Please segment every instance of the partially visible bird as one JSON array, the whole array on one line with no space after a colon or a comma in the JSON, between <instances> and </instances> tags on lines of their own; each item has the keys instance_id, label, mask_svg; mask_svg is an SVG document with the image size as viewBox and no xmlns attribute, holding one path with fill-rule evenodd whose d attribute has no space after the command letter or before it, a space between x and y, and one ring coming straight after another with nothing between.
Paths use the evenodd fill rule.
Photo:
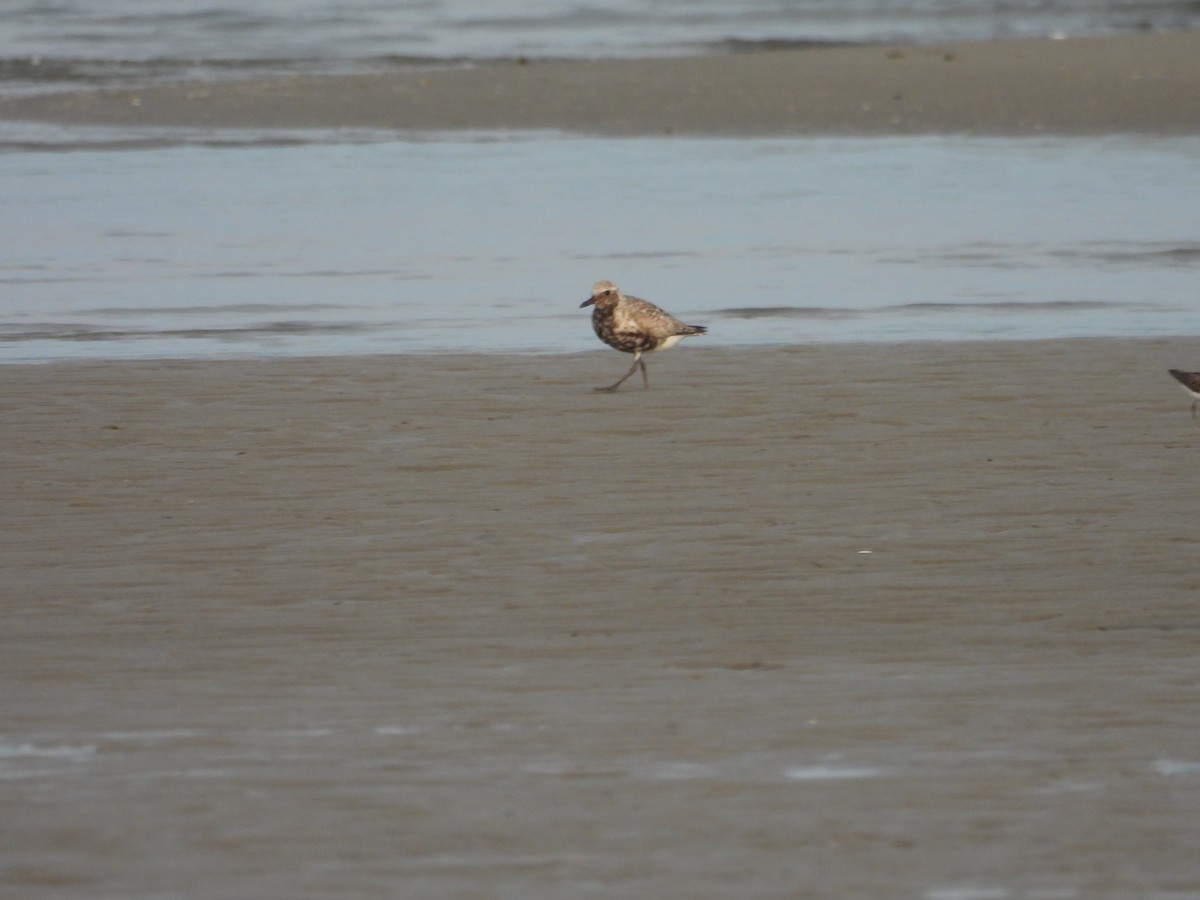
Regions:
<instances>
[{"instance_id":1,"label":"partially visible bird","mask_svg":"<svg viewBox=\"0 0 1200 900\"><path fill-rule=\"evenodd\" d=\"M1193 398L1192 409L1192 418L1196 419L1196 414L1197 402L1200 401L1200 372L1187 372L1175 369L1170 369L1169 372L1180 384L1187 393Z\"/></svg>"},{"instance_id":2,"label":"partially visible bird","mask_svg":"<svg viewBox=\"0 0 1200 900\"><path fill-rule=\"evenodd\" d=\"M580 308L594 305L592 321L595 332L600 339L614 349L634 354L634 362L629 371L613 385L594 389L605 392L613 392L640 367L645 389L649 386L646 366L641 357L643 353L670 348L687 336L706 334L706 326L687 325L648 301L632 296L625 296L612 281L602 280L593 285L592 296L581 304Z\"/></svg>"}]
</instances>

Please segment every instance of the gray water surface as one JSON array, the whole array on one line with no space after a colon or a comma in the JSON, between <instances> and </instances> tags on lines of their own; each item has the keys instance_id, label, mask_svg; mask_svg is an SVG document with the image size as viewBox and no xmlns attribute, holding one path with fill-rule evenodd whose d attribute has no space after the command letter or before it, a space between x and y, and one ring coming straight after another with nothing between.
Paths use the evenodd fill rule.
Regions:
<instances>
[{"instance_id":1,"label":"gray water surface","mask_svg":"<svg viewBox=\"0 0 1200 900\"><path fill-rule=\"evenodd\" d=\"M411 140L370 134L225 135L216 146L200 135L72 129L56 144L50 129L32 125L27 134L10 132L0 163L4 253L0 265L0 361L15 362L77 358L188 357L460 351L564 353L597 346L581 302L603 277L711 330L708 341L740 345L830 341L1200 334L1200 138L1024 139L591 139L552 135L424 136Z\"/></svg>"}]
</instances>

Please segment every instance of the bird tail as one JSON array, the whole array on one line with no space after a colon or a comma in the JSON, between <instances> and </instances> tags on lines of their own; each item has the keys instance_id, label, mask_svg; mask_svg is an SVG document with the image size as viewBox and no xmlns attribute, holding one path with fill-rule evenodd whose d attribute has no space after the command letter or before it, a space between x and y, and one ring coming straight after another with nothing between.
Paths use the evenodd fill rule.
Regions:
<instances>
[{"instance_id":1,"label":"bird tail","mask_svg":"<svg viewBox=\"0 0 1200 900\"><path fill-rule=\"evenodd\" d=\"M683 333L687 335L702 335L706 334L708 330L707 326L691 325L685 325L686 330Z\"/></svg>"},{"instance_id":2,"label":"bird tail","mask_svg":"<svg viewBox=\"0 0 1200 900\"><path fill-rule=\"evenodd\" d=\"M1179 382L1186 387L1192 390L1200 389L1200 373L1196 373L1173 369L1168 369L1169 373Z\"/></svg>"}]
</instances>

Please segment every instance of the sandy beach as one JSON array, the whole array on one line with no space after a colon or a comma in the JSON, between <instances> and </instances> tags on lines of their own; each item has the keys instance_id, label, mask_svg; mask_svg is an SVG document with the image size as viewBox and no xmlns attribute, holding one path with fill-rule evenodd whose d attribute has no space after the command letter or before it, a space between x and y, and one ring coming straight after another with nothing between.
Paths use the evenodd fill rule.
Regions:
<instances>
[{"instance_id":1,"label":"sandy beach","mask_svg":"<svg viewBox=\"0 0 1200 900\"><path fill-rule=\"evenodd\" d=\"M1146 133L1193 134L1200 130L1200 31L1061 40L1023 40L917 46L835 46L689 58L579 61L516 61L464 68L375 75L312 77L175 85L152 88L76 91L0 98L0 119L119 125L309 129L362 128L431 130L546 129L609 135L691 134L696 135L887 134L955 133L989 135Z\"/></svg>"},{"instance_id":2,"label":"sandy beach","mask_svg":"<svg viewBox=\"0 0 1200 900\"><path fill-rule=\"evenodd\" d=\"M1187 478L1200 430L1166 368L1200 364L1194 339L785 347L752 352L696 343L650 359L652 389L593 394L628 363L612 351L550 357L457 356L62 364L3 368L4 607L0 784L7 822L0 892L12 897L822 897L1194 897L1200 889L1200 718L1200 582L1192 533L1200 503Z\"/></svg>"}]
</instances>

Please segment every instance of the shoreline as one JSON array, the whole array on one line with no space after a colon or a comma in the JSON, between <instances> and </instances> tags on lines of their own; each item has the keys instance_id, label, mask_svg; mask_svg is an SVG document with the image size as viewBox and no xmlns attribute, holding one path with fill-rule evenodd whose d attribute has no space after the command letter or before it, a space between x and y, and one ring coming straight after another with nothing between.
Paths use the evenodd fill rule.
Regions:
<instances>
[{"instance_id":1,"label":"shoreline","mask_svg":"<svg viewBox=\"0 0 1200 900\"><path fill-rule=\"evenodd\" d=\"M210 365L235 366L326 366L349 365L356 361L370 367L399 361L436 359L470 365L482 360L519 364L543 361L555 364L600 357L626 362L629 357L598 346L586 349L558 350L483 350L439 349L317 354L310 353L124 357L62 357L6 361L0 356L0 371L22 368L37 369L50 366L75 367L204 367ZM935 352L957 345L966 353L973 351L993 352L1024 345L1040 345L1083 349L1087 344L1102 349L1110 345L1137 345L1170 346L1191 340L1200 348L1200 334L1177 333L1170 335L1094 335L1038 337L961 337L872 340L841 340L742 344L724 343L716 346L690 345L686 352L690 354L753 355L788 353L836 354L839 350L851 355L917 352L924 348ZM661 353L647 359L674 360L679 354ZM1185 359L1172 366L1186 368L1192 365ZM1195 356L1195 368L1200 370L1200 351Z\"/></svg>"},{"instance_id":2,"label":"shoreline","mask_svg":"<svg viewBox=\"0 0 1200 900\"><path fill-rule=\"evenodd\" d=\"M586 893L719 900L752 885L761 897L930 896L985 888L997 896L1123 897L1170 893L1200 880L1196 677L1195 493L1185 488L1200 430L1167 367L1200 368L1197 341L1182 338L798 347L761 351L678 349L651 359L651 390L592 393L626 368L620 353L600 351L556 358L396 357L22 366L4 369L6 625L0 675L6 688L4 808L13 825L0 885L22 897L52 884L58 899L164 896L185 883L210 896L574 896Z\"/></svg>"},{"instance_id":3,"label":"shoreline","mask_svg":"<svg viewBox=\"0 0 1200 900\"><path fill-rule=\"evenodd\" d=\"M406 131L547 130L614 136L671 134L724 136L960 134L998 136L1139 133L1179 135L1200 133L1200 31L1107 37L901 45L830 46L680 58L585 61L519 61L459 69L183 84L135 89L74 90L61 93L0 97L0 120L137 127L316 129L363 128Z\"/></svg>"}]
</instances>

